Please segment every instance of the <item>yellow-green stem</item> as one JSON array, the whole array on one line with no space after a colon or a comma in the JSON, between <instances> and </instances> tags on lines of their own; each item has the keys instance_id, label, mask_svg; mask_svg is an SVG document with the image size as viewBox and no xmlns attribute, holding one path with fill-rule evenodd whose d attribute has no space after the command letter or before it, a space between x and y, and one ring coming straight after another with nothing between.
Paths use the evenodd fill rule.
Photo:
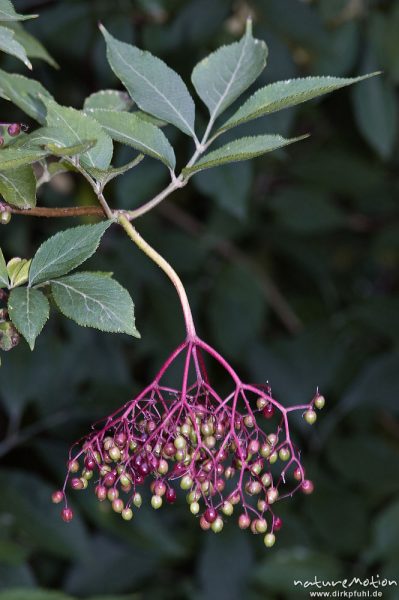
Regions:
<instances>
[{"instance_id":1,"label":"yellow-green stem","mask_svg":"<svg viewBox=\"0 0 399 600\"><path fill-rule=\"evenodd\" d=\"M187 333L187 337L192 339L196 337L196 333L190 306L185 289L178 275L167 261L153 248L144 240L131 223L124 215L120 215L117 220L129 237L137 246L141 250L154 262L162 269L172 282L176 289L182 306Z\"/></svg>"}]
</instances>

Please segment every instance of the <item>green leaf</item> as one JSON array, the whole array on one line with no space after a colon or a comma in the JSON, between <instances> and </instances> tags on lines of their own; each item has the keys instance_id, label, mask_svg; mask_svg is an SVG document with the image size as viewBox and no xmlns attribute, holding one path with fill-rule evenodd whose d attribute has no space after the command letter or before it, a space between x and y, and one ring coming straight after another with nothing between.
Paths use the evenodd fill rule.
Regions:
<instances>
[{"instance_id":1,"label":"green leaf","mask_svg":"<svg viewBox=\"0 0 399 600\"><path fill-rule=\"evenodd\" d=\"M10 281L10 287L16 287L25 283L28 281L28 277L31 260L23 259L16 257L7 262L7 269Z\"/></svg>"},{"instance_id":2,"label":"green leaf","mask_svg":"<svg viewBox=\"0 0 399 600\"><path fill-rule=\"evenodd\" d=\"M111 167L107 170L103 170L92 168L87 171L94 177L97 182L99 182L102 188L110 181L115 178L125 173L140 164L144 157L144 155L140 154L131 161L125 164L120 167Z\"/></svg>"},{"instance_id":3,"label":"green leaf","mask_svg":"<svg viewBox=\"0 0 399 600\"><path fill-rule=\"evenodd\" d=\"M145 121L133 113L122 112L100 109L95 109L87 112L95 119L99 122L109 136L114 140L133 147L143 153L162 161L166 165L173 170L176 164L175 155L173 149L165 135L159 128Z\"/></svg>"},{"instance_id":4,"label":"green leaf","mask_svg":"<svg viewBox=\"0 0 399 600\"><path fill-rule=\"evenodd\" d=\"M47 126L65 129L70 131L69 141L68 145L82 144L89 140L98 140L95 146L81 155L81 162L86 166L104 169L109 166L113 152L113 146L111 138L106 134L96 120L88 116L84 113L73 108L61 106L54 101L43 97L43 101L47 108Z\"/></svg>"},{"instance_id":5,"label":"green leaf","mask_svg":"<svg viewBox=\"0 0 399 600\"><path fill-rule=\"evenodd\" d=\"M396 92L392 83L379 77L371 79L360 84L352 90L352 100L355 112L355 118L360 131L363 136L370 145L381 157L386 159L392 154L397 136L398 112L397 105Z\"/></svg>"},{"instance_id":6,"label":"green leaf","mask_svg":"<svg viewBox=\"0 0 399 600\"><path fill-rule=\"evenodd\" d=\"M5 52L15 57L20 60L31 70L32 66L26 54L24 47L20 43L15 40L14 36L14 32L6 27L0 26L0 50Z\"/></svg>"},{"instance_id":7,"label":"green leaf","mask_svg":"<svg viewBox=\"0 0 399 600\"><path fill-rule=\"evenodd\" d=\"M20 23L12 23L7 26L14 31L15 40L23 46L28 57L40 59L46 62L55 68L59 68L59 66L39 40L27 32Z\"/></svg>"},{"instance_id":8,"label":"green leaf","mask_svg":"<svg viewBox=\"0 0 399 600\"><path fill-rule=\"evenodd\" d=\"M79 325L93 327L102 331L127 333L136 337L140 337L135 325L134 312L134 304L129 294L119 283L107 276L97 273L82 272L63 278L51 281L51 288L55 302L64 315L76 321Z\"/></svg>"},{"instance_id":9,"label":"green leaf","mask_svg":"<svg viewBox=\"0 0 399 600\"><path fill-rule=\"evenodd\" d=\"M29 277L29 284L30 286L64 275L81 264L94 254L97 249L103 235L113 221L105 221L94 225L85 225L65 230L56 234L43 243L38 250L32 260Z\"/></svg>"},{"instance_id":10,"label":"green leaf","mask_svg":"<svg viewBox=\"0 0 399 600\"><path fill-rule=\"evenodd\" d=\"M378 74L378 72L354 78L316 77L311 77L292 79L285 81L280 81L266 86L256 91L219 130L218 133L225 131L240 124L257 118L301 103L316 97L358 82Z\"/></svg>"},{"instance_id":11,"label":"green leaf","mask_svg":"<svg viewBox=\"0 0 399 600\"><path fill-rule=\"evenodd\" d=\"M107 46L107 58L112 69L116 75L122 82L137 105L144 111L174 125L187 134L195 138L194 126L195 114L195 106L186 86L181 77L161 60L148 52L142 51L132 45L118 41L101 26L100 28L104 36Z\"/></svg>"},{"instance_id":12,"label":"green leaf","mask_svg":"<svg viewBox=\"0 0 399 600\"><path fill-rule=\"evenodd\" d=\"M265 67L268 51L265 42L252 38L252 21L248 20L245 34L240 41L220 48L197 64L192 73L192 81L199 96L209 109L212 122L246 90L256 79Z\"/></svg>"},{"instance_id":13,"label":"green leaf","mask_svg":"<svg viewBox=\"0 0 399 600\"><path fill-rule=\"evenodd\" d=\"M30 208L36 205L36 178L31 166L22 166L16 169L12 169L5 171L0 171L0 193L8 204L21 208Z\"/></svg>"},{"instance_id":14,"label":"green leaf","mask_svg":"<svg viewBox=\"0 0 399 600\"><path fill-rule=\"evenodd\" d=\"M3 253L0 247L0 288L8 288L9 286L9 281L7 268Z\"/></svg>"},{"instance_id":15,"label":"green leaf","mask_svg":"<svg viewBox=\"0 0 399 600\"><path fill-rule=\"evenodd\" d=\"M34 349L35 341L41 331L49 316L49 303L47 299L41 291L24 287L20 287L12 290L9 297L8 304L8 310L10 318L17 329L24 337L32 350Z\"/></svg>"},{"instance_id":16,"label":"green leaf","mask_svg":"<svg viewBox=\"0 0 399 600\"><path fill-rule=\"evenodd\" d=\"M32 133L22 138L20 142L16 142L18 148L29 150L33 150L38 147L44 148L50 154L57 156L72 156L84 153L96 145L96 140L83 140L79 143L74 143L74 137L69 128L63 127L44 127L36 130Z\"/></svg>"},{"instance_id":17,"label":"green leaf","mask_svg":"<svg viewBox=\"0 0 399 600\"><path fill-rule=\"evenodd\" d=\"M263 154L285 146L306 138L306 135L295 138L287 139L279 135L259 135L261 136L246 137L240 138L213 151L207 154L191 167L183 169L183 174L187 176L199 171L217 166L222 164L246 160L259 156Z\"/></svg>"},{"instance_id":18,"label":"green leaf","mask_svg":"<svg viewBox=\"0 0 399 600\"><path fill-rule=\"evenodd\" d=\"M95 109L104 109L116 111L129 111L132 107L134 103L128 94L125 92L107 89L96 92L87 97L84 102L84 110Z\"/></svg>"},{"instance_id":19,"label":"green leaf","mask_svg":"<svg viewBox=\"0 0 399 600\"><path fill-rule=\"evenodd\" d=\"M46 120L46 109L41 98L42 97L52 98L48 91L38 82L34 80L18 74L11 74L4 71L0 70L0 85L1 95L17 106L28 115L36 120L41 124L45 124Z\"/></svg>"},{"instance_id":20,"label":"green leaf","mask_svg":"<svg viewBox=\"0 0 399 600\"><path fill-rule=\"evenodd\" d=\"M38 16L37 14L27 15L22 15L17 13L14 8L10 0L0 0L0 21L22 21L34 18Z\"/></svg>"},{"instance_id":21,"label":"green leaf","mask_svg":"<svg viewBox=\"0 0 399 600\"><path fill-rule=\"evenodd\" d=\"M52 155L63 157L61 156L75 156L83 153L94 147L96 144L96 140L85 140L80 143L72 146L63 146L50 142L44 147L49 150Z\"/></svg>"},{"instance_id":22,"label":"green leaf","mask_svg":"<svg viewBox=\"0 0 399 600\"><path fill-rule=\"evenodd\" d=\"M9 147L0 151L0 171L12 169L25 165L31 164L40 160L49 154L49 151L43 150L39 148L33 149L21 149L13 147Z\"/></svg>"}]
</instances>

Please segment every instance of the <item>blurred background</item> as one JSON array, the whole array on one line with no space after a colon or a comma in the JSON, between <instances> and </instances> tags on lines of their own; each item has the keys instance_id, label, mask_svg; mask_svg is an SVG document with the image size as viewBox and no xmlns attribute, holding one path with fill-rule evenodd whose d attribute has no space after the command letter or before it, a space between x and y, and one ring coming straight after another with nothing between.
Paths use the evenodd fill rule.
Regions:
<instances>
[{"instance_id":1,"label":"blurred background","mask_svg":"<svg viewBox=\"0 0 399 600\"><path fill-rule=\"evenodd\" d=\"M190 83L190 72L198 60L223 43L231 43L242 34L248 13L253 13L255 35L266 40L269 48L268 66L255 85L299 76L321 74L348 76L383 69L383 75L316 101L263 118L233 134L278 133L289 136L310 132L312 137L286 150L248 162L206 171L137 224L139 231L177 268L188 288L200 335L225 354L248 381L270 382L275 396L285 404L308 402L318 385L328 402L313 429L298 421L294 435L316 489L311 497L298 496L277 506L284 523L273 550L266 550L260 537L239 531L232 518L220 535L202 533L182 498L174 507L156 512L144 505L129 524L93 500L93 494L70 494L77 517L67 526L59 519L59 508L50 503L51 490L61 487L69 444L89 430L90 424L128 400L154 375L168 353L183 339L184 330L175 290L165 277L116 230L108 232L89 268L113 271L134 298L141 340L83 329L53 314L33 354L24 343L2 357L0 376L0 600L56 600L79 598L189 600L272 600L308 597L293 586L293 579L364 577L374 575L399 577L399 316L398 99L396 87L399 82L399 3L392 0L234 0L15 0L18 12L40 12L40 19L27 22L26 28L41 40L61 67L58 71L36 60L32 76L42 82L60 103L81 108L84 98L95 90L119 86L105 59L105 46L96 26L100 20L115 36L158 54ZM108 187L108 200L113 207L134 208L167 184L167 169L147 158L140 167ZM78 222L14 217L11 225L0 230L0 244L6 257L31 257L41 242L60 229ZM40 206L84 205L95 201L83 180L65 174L40 190ZM166 128L182 166L192 149L188 137ZM1 101L2 120L28 120L7 102ZM1 69L26 73L17 61L1 55ZM205 124L206 112L198 99L198 128ZM385 599L399 599L399 588L384 592ZM57 590L49 596L36 588ZM25 588L18 596L9 590Z\"/></svg>"}]
</instances>

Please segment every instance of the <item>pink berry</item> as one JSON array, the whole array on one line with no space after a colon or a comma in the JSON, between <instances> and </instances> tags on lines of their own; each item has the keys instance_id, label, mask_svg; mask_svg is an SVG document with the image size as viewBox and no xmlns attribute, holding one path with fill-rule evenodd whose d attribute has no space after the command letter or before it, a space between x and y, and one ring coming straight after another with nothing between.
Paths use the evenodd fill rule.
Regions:
<instances>
[{"instance_id":1,"label":"pink berry","mask_svg":"<svg viewBox=\"0 0 399 600\"><path fill-rule=\"evenodd\" d=\"M60 503L63 500L64 496L63 492L59 490L53 493L51 497L52 498L52 502L56 504Z\"/></svg>"},{"instance_id":2,"label":"pink berry","mask_svg":"<svg viewBox=\"0 0 399 600\"><path fill-rule=\"evenodd\" d=\"M73 519L73 513L72 509L68 508L64 508L62 511L61 516L64 521L68 523L69 522Z\"/></svg>"},{"instance_id":3,"label":"pink berry","mask_svg":"<svg viewBox=\"0 0 399 600\"><path fill-rule=\"evenodd\" d=\"M314 490L314 485L312 481L310 480L304 480L302 483L302 489L303 493L307 494L311 494Z\"/></svg>"},{"instance_id":4,"label":"pink berry","mask_svg":"<svg viewBox=\"0 0 399 600\"><path fill-rule=\"evenodd\" d=\"M14 123L9 125L7 130L9 135L12 136L16 136L20 134L21 130L21 125L17 123Z\"/></svg>"},{"instance_id":5,"label":"pink berry","mask_svg":"<svg viewBox=\"0 0 399 600\"><path fill-rule=\"evenodd\" d=\"M212 524L216 519L218 515L216 510L212 507L210 507L205 511L204 516L205 520L210 524Z\"/></svg>"}]
</instances>

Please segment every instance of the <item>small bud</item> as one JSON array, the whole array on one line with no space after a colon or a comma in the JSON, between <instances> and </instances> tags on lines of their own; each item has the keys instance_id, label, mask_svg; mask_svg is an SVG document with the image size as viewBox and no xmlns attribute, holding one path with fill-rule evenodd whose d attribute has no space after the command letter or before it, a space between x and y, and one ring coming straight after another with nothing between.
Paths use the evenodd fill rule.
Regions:
<instances>
[{"instance_id":1,"label":"small bud","mask_svg":"<svg viewBox=\"0 0 399 600\"><path fill-rule=\"evenodd\" d=\"M324 396L320 395L317 395L314 401L314 405L320 410L325 406L325 400Z\"/></svg>"}]
</instances>

